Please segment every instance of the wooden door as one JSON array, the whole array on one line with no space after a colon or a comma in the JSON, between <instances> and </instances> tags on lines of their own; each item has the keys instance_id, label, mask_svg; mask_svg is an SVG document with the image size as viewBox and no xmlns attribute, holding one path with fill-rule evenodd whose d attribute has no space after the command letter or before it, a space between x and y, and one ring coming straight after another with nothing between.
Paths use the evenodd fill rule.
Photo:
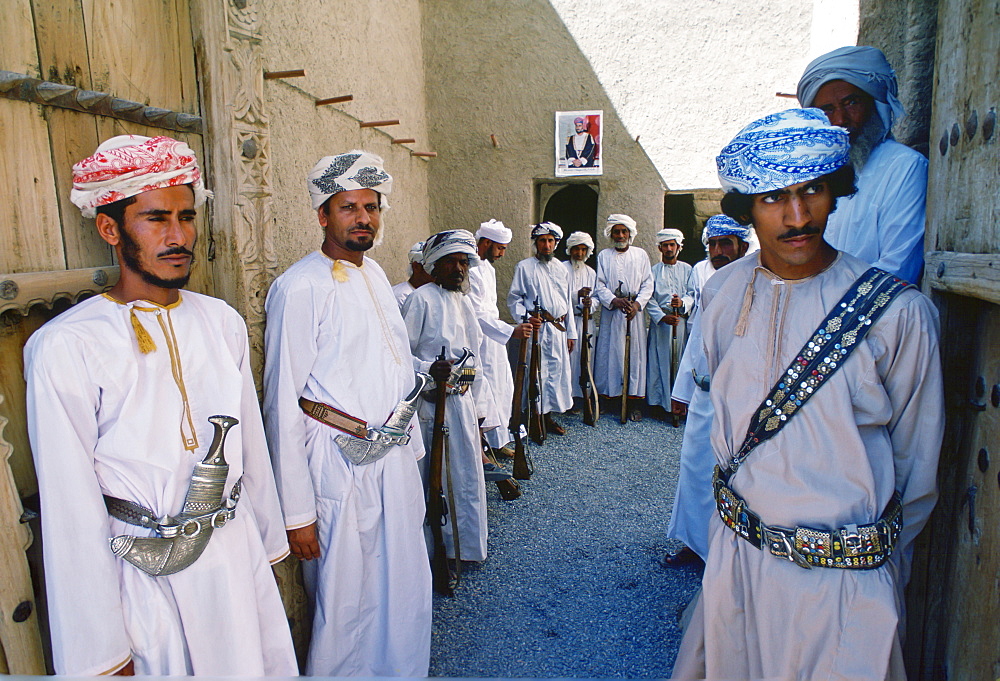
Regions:
<instances>
[{"instance_id":1,"label":"wooden door","mask_svg":"<svg viewBox=\"0 0 1000 681\"><path fill-rule=\"evenodd\" d=\"M1000 160L996 122L1000 99L1000 4L997 0L940 0L938 16L928 196L925 285L941 311L943 360L945 375L947 421L939 475L941 499L917 549L917 567L909 594L907 658L911 679L1000 679L1000 400Z\"/></svg>"},{"instance_id":2,"label":"wooden door","mask_svg":"<svg viewBox=\"0 0 1000 681\"><path fill-rule=\"evenodd\" d=\"M26 432L21 350L31 333L66 306L110 287L118 276L111 249L97 236L92 220L85 220L69 201L71 164L91 154L100 142L118 134L167 135L186 141L202 159L204 148L189 6L187 0L143 0L139 2L107 2L103 0L3 0L3 39L0 44L0 186L6 209L0 223L0 420L0 672L34 674L45 673L38 630L38 604L24 552L31 542L31 524L22 523L22 501L37 493ZM206 217L200 217L196 261L189 289L213 293L211 230Z\"/></svg>"}]
</instances>

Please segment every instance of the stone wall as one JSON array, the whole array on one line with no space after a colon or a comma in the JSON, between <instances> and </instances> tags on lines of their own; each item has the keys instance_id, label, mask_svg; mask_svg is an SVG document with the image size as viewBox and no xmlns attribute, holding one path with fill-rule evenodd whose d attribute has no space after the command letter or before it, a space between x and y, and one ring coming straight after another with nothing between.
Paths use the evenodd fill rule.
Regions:
<instances>
[{"instance_id":1,"label":"stone wall","mask_svg":"<svg viewBox=\"0 0 1000 681\"><path fill-rule=\"evenodd\" d=\"M927 155L931 116L934 58L938 5L937 0L909 0L905 2L888 2L884 0L861 0L858 44L877 47L883 51L896 72L900 97L908 116L894 125L893 132L898 141L915 148Z\"/></svg>"}]
</instances>

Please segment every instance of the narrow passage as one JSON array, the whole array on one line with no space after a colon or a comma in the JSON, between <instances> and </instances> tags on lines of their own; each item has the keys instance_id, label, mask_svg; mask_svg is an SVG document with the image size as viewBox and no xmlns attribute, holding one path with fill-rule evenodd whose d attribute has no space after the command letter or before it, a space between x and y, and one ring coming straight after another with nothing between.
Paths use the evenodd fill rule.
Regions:
<instances>
[{"instance_id":1,"label":"narrow passage","mask_svg":"<svg viewBox=\"0 0 1000 681\"><path fill-rule=\"evenodd\" d=\"M510 503L500 499L494 484L488 484L489 558L480 565L466 563L454 598L435 597L430 676L447 677L490 677L663 678L669 676L680 640L677 612L692 598L700 582L700 571L694 568L665 568L659 564L666 551L681 548L679 543L665 537L676 482L683 429L653 418L621 426L616 414L603 414L596 427L585 426L577 415L558 417L568 427L566 436L550 436L543 446L529 445L536 470L530 481L522 481L523 497Z\"/></svg>"}]
</instances>

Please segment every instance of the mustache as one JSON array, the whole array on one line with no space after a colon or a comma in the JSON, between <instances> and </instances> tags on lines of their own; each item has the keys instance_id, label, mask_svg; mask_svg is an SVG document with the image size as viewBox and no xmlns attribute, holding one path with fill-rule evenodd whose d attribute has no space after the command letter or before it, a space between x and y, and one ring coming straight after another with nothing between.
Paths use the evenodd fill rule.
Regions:
<instances>
[{"instance_id":1,"label":"mustache","mask_svg":"<svg viewBox=\"0 0 1000 681\"><path fill-rule=\"evenodd\" d=\"M804 236L810 236L820 234L820 228L813 226L806 226L802 228L793 228L777 238L780 240L785 240L797 238Z\"/></svg>"},{"instance_id":2,"label":"mustache","mask_svg":"<svg viewBox=\"0 0 1000 681\"><path fill-rule=\"evenodd\" d=\"M157 257L167 257L177 255L185 255L193 257L194 256L193 252L182 246L177 246L168 249L159 253Z\"/></svg>"}]
</instances>

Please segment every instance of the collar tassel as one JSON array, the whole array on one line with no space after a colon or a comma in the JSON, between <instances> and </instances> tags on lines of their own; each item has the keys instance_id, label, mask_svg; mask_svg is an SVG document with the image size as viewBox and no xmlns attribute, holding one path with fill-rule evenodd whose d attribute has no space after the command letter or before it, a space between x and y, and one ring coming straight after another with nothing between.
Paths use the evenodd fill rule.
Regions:
<instances>
[{"instance_id":1,"label":"collar tassel","mask_svg":"<svg viewBox=\"0 0 1000 681\"><path fill-rule=\"evenodd\" d=\"M335 260L332 267L332 275L335 281L343 283L349 281L349 276L347 271L341 260Z\"/></svg>"},{"instance_id":2,"label":"collar tassel","mask_svg":"<svg viewBox=\"0 0 1000 681\"><path fill-rule=\"evenodd\" d=\"M734 334L741 337L745 335L749 322L749 317L755 294L754 283L759 269L755 268L750 281L746 287L740 312L734 331Z\"/></svg>"},{"instance_id":3,"label":"collar tassel","mask_svg":"<svg viewBox=\"0 0 1000 681\"><path fill-rule=\"evenodd\" d=\"M137 343L139 351L143 354L147 354L156 351L157 347L153 339L141 323L133 307L130 311L130 321L136 336Z\"/></svg>"}]
</instances>

